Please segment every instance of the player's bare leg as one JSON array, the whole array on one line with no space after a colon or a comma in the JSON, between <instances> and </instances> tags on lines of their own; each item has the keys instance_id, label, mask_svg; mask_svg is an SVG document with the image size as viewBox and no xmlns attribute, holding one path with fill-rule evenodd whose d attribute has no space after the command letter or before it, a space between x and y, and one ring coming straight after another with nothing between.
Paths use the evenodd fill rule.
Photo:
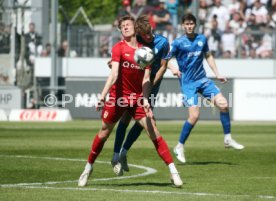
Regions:
<instances>
[{"instance_id":1,"label":"player's bare leg","mask_svg":"<svg viewBox=\"0 0 276 201\"><path fill-rule=\"evenodd\" d=\"M243 149L244 147L244 146L236 142L231 136L231 122L229 113L228 104L226 98L220 93L214 97L214 101L215 105L219 108L220 112L220 117L222 124L224 132L224 144L226 148L233 148L239 150Z\"/></svg>"}]
</instances>

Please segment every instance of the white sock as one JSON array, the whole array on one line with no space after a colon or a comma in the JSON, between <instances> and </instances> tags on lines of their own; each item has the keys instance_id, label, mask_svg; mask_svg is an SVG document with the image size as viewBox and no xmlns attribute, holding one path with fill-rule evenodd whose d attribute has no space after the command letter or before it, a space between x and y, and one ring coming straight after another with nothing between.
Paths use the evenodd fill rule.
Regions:
<instances>
[{"instance_id":1,"label":"white sock","mask_svg":"<svg viewBox=\"0 0 276 201\"><path fill-rule=\"evenodd\" d=\"M112 161L117 162L119 161L119 153L114 152L113 158Z\"/></svg>"},{"instance_id":2,"label":"white sock","mask_svg":"<svg viewBox=\"0 0 276 201\"><path fill-rule=\"evenodd\" d=\"M126 156L128 151L129 150L127 150L124 148L122 148L120 152L121 155Z\"/></svg>"},{"instance_id":3,"label":"white sock","mask_svg":"<svg viewBox=\"0 0 276 201\"><path fill-rule=\"evenodd\" d=\"M92 169L93 165L88 162L87 162L85 166L85 171L90 172Z\"/></svg>"},{"instance_id":4,"label":"white sock","mask_svg":"<svg viewBox=\"0 0 276 201\"><path fill-rule=\"evenodd\" d=\"M229 134L225 134L224 137L224 139L225 141L230 140L232 139L231 134L230 132Z\"/></svg>"},{"instance_id":5,"label":"white sock","mask_svg":"<svg viewBox=\"0 0 276 201\"><path fill-rule=\"evenodd\" d=\"M168 165L170 173L173 174L178 173L177 169L176 168L174 163L171 163Z\"/></svg>"},{"instance_id":6,"label":"white sock","mask_svg":"<svg viewBox=\"0 0 276 201\"><path fill-rule=\"evenodd\" d=\"M183 144L179 142L178 142L177 146L176 144L177 148L181 148L184 147L184 144Z\"/></svg>"}]
</instances>

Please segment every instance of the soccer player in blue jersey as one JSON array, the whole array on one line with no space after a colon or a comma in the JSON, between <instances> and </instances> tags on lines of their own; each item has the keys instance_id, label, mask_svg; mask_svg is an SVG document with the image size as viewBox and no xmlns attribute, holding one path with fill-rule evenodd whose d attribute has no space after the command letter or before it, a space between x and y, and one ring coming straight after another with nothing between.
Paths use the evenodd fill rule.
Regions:
<instances>
[{"instance_id":1,"label":"soccer player in blue jersey","mask_svg":"<svg viewBox=\"0 0 276 201\"><path fill-rule=\"evenodd\" d=\"M191 131L195 125L199 117L198 93L202 94L206 98L212 101L220 110L220 119L223 127L224 135L224 143L225 147L231 147L235 149L242 149L245 147L231 138L231 126L228 105L227 101L219 89L214 83L214 82L206 77L206 73L203 67L203 59L205 58L208 64L214 73L217 79L223 83L227 81L225 77L221 76L219 73L213 57L208 49L207 39L204 35L195 33L196 23L196 18L191 14L183 15L182 24L186 34L178 38L173 41L168 57L168 59L175 57L182 75L181 74L180 84L183 95L184 104L188 109L188 113L189 115L187 120L184 124L180 136L179 141L174 149L177 159L184 164L186 162L184 154L184 143L188 138Z\"/></svg>"},{"instance_id":2,"label":"soccer player in blue jersey","mask_svg":"<svg viewBox=\"0 0 276 201\"><path fill-rule=\"evenodd\" d=\"M169 51L169 43L167 39L163 36L152 33L152 29L147 16L143 15L138 17L135 23L135 29L137 36L137 41L153 49L154 53L154 60L151 66L151 76L152 88L150 98L152 98L150 102L153 108L154 101L157 95L164 74L167 68L167 60L165 59ZM126 130L131 120L131 116L126 112L121 119L117 127L116 136L114 144L114 154L110 164L112 164L114 173L118 175L123 175L123 171L130 171L127 162L127 152L140 135L143 129L141 125L137 121L133 126L128 133L127 138L122 149L122 145L125 137ZM168 67L172 72L175 76L180 76L180 71L171 64L169 64Z\"/></svg>"}]
</instances>

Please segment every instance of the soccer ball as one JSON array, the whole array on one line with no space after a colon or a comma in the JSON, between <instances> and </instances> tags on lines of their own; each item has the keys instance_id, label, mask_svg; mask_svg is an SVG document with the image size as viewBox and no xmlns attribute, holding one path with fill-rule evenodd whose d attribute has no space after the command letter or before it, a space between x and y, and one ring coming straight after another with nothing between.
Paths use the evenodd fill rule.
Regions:
<instances>
[{"instance_id":1,"label":"soccer ball","mask_svg":"<svg viewBox=\"0 0 276 201\"><path fill-rule=\"evenodd\" d=\"M141 69L145 69L144 68L152 63L154 59L154 55L153 50L147 47L143 47L136 49L134 56L134 58L135 62L139 65Z\"/></svg>"}]
</instances>

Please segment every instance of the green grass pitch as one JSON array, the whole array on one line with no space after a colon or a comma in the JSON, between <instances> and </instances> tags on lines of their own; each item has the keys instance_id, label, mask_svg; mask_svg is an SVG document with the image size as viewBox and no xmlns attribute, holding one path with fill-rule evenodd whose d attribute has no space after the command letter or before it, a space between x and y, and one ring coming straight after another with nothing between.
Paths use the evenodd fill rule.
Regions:
<instances>
[{"instance_id":1,"label":"green grass pitch","mask_svg":"<svg viewBox=\"0 0 276 201\"><path fill-rule=\"evenodd\" d=\"M84 167L90 148L92 140L100 127L100 121L73 121L66 123L22 123L0 122L0 201L52 201L56 200L65 201L128 201L137 200L148 201L153 200L160 201L205 200L209 201L220 200L276 200L276 125L272 123L233 123L232 131L234 139L245 145L245 149L241 151L224 148L222 130L219 122L201 122L195 127L186 144L185 151L187 163L182 166L174 156L175 163L185 184L180 188L174 188L170 182L168 169L158 156L151 142L144 132L128 153L128 162L132 165L129 172L122 177L116 177L112 171L110 163L113 151L114 130L106 144L94 167L94 171L89 180L88 186L81 188L77 188L77 180ZM157 125L161 133L166 140L171 150L178 140L179 134L182 127L182 122L158 121Z\"/></svg>"}]
</instances>

